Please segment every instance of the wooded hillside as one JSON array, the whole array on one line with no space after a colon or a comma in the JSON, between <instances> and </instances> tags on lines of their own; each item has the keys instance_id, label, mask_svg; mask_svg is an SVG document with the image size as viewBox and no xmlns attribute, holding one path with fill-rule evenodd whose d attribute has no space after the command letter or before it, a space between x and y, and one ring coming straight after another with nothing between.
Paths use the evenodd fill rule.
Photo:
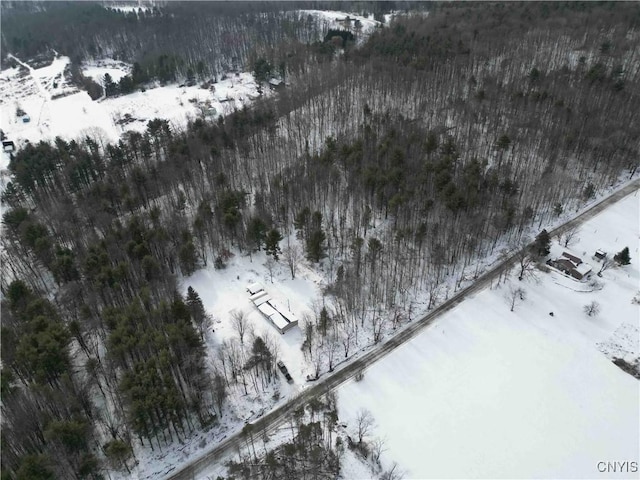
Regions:
<instances>
[{"instance_id":1,"label":"wooded hillside","mask_svg":"<svg viewBox=\"0 0 640 480\"><path fill-rule=\"evenodd\" d=\"M105 468L127 470L131 462L131 445L136 439L155 448L212 424L223 408L227 388L256 388L275 374L273 348L260 338L240 354L231 347L217 352L205 352L201 334L206 321L197 292L182 298L175 279L212 263L222 269L231 254L242 255L266 247L275 258L282 236L295 231L309 264L321 265L329 281L326 306L307 324L303 348L310 363L320 368L319 357L348 355L365 341L358 335L367 321L377 342L383 329L397 326L410 316L417 296L427 293L430 307L449 294L442 287L444 278L474 278L476 261L509 245L513 248L555 216L574 210L622 176L633 177L638 166L640 95L640 9L636 3L458 3L437 5L428 15L402 16L373 34L360 49L348 44L342 55L304 60L290 78L291 86L275 97L211 123L199 118L182 131L172 130L165 120L153 120L144 134L130 132L117 144L107 145L91 139L30 145L16 153L9 167L13 177L4 194L2 281L2 464L3 478L98 478ZM194 50L204 29L248 34L233 15L223 16L215 28L187 15L191 28L176 28L157 44L158 54L176 54L218 73L250 52L230 49L214 59ZM251 31L268 44L300 45L316 37L300 17L276 13L274 6ZM141 37L147 22L163 22L163 14L140 20L110 14L120 33L81 46L103 54L127 48L124 57L148 50ZM3 47L36 48L3 31ZM205 363L206 355L223 357L225 368L213 373ZM293 248L282 245L280 262L299 261ZM87 33L67 31L68 42ZM69 43L72 55L85 54Z\"/></svg>"}]
</instances>

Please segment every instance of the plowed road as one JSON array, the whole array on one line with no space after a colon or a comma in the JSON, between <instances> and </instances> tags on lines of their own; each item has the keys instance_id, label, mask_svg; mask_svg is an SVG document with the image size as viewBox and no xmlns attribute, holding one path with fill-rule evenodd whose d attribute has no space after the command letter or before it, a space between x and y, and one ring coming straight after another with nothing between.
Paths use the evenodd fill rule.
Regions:
<instances>
[{"instance_id":1,"label":"plowed road","mask_svg":"<svg viewBox=\"0 0 640 480\"><path fill-rule=\"evenodd\" d=\"M516 259L514 254L477 279L473 284L465 288L420 319L409 324L392 337L372 349L361 357L347 364L342 368L322 378L305 390L297 397L260 418L252 424L253 431L270 433L285 422L293 411L306 404L309 400L337 387L363 369L414 337L437 318L463 301L466 297L487 287L504 269L512 267ZM237 433L214 446L210 451L186 465L181 465L180 469L164 476L168 480L193 480L210 465L218 464L230 454L236 451L243 441L241 433ZM636 179L610 196L604 199L570 221L555 229L549 231L551 238L569 228L579 225L595 216L606 208L640 188L640 179Z\"/></svg>"}]
</instances>

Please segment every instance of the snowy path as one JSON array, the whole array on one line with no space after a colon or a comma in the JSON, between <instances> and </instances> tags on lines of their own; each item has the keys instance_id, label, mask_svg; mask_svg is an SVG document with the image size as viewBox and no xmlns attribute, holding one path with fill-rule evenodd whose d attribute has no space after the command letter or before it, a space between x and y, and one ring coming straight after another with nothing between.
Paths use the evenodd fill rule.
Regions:
<instances>
[{"instance_id":1,"label":"snowy path","mask_svg":"<svg viewBox=\"0 0 640 480\"><path fill-rule=\"evenodd\" d=\"M12 59L22 66L28 69L30 73L30 75L34 82L36 86L45 100L51 100L51 96L47 90L42 85L36 76L33 74L34 70L31 66L23 62L12 54L8 54L7 57Z\"/></svg>"},{"instance_id":2,"label":"snowy path","mask_svg":"<svg viewBox=\"0 0 640 480\"><path fill-rule=\"evenodd\" d=\"M468 287L460 291L448 301L439 306L422 318L408 325L394 336L371 350L361 357L340 367L332 374L318 381L292 401L272 411L252 424L254 431L263 432L270 435L289 418L293 411L306 404L309 400L336 388L361 371L418 335L423 330L443 314L449 311L473 294L481 291L500 275L503 270L515 266L516 253L509 258L499 263ZM222 465L227 457L236 453L243 443L243 436L238 432L199 457L193 459L190 464L182 465L179 470L168 474L164 479L179 480L192 480L212 465ZM608 207L626 197L640 188L640 179L635 179L622 188L566 223L550 231L549 235L553 237L572 227L580 225L594 217Z\"/></svg>"},{"instance_id":3,"label":"snowy path","mask_svg":"<svg viewBox=\"0 0 640 480\"><path fill-rule=\"evenodd\" d=\"M47 103L47 102L51 101L51 94L47 90L41 83L37 77L34 73L34 69L30 66L11 54L8 54L7 57L12 59L22 66L29 70L30 76L40 93L43 98L43 102L40 109L38 116L37 123L39 125L43 110Z\"/></svg>"}]
</instances>

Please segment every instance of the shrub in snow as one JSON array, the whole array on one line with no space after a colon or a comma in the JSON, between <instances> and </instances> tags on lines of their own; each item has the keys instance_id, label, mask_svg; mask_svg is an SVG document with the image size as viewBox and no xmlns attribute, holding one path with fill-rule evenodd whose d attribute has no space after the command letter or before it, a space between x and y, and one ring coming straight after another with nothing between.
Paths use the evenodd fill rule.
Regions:
<instances>
[{"instance_id":1,"label":"shrub in snow","mask_svg":"<svg viewBox=\"0 0 640 480\"><path fill-rule=\"evenodd\" d=\"M591 317L592 316L597 316L600 310L600 305L595 301L594 301L589 304L584 306L583 309L586 314Z\"/></svg>"}]
</instances>

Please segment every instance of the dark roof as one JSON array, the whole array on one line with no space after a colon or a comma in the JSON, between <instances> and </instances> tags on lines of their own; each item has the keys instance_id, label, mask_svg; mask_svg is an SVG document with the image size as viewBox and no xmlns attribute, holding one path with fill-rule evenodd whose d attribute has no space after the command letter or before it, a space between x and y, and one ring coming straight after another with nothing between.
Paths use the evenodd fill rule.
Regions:
<instances>
[{"instance_id":1,"label":"dark roof","mask_svg":"<svg viewBox=\"0 0 640 480\"><path fill-rule=\"evenodd\" d=\"M567 271L575 269L575 266L570 260L561 258L555 261L556 266L560 267L564 267Z\"/></svg>"},{"instance_id":2,"label":"dark roof","mask_svg":"<svg viewBox=\"0 0 640 480\"><path fill-rule=\"evenodd\" d=\"M580 258L570 254L566 252L563 252L562 256L565 257L570 260L576 265L578 265L582 263L582 261Z\"/></svg>"}]
</instances>

